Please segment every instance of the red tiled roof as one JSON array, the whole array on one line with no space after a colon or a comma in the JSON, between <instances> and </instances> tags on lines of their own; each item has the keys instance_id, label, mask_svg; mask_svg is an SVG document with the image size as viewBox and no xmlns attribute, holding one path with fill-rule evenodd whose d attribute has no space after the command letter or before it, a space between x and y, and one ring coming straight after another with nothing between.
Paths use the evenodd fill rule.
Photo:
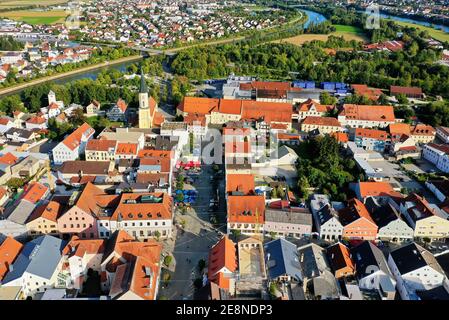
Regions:
<instances>
[{"instance_id":1,"label":"red tiled roof","mask_svg":"<svg viewBox=\"0 0 449 320\"><path fill-rule=\"evenodd\" d=\"M1 156L0 157L0 164L8 165L12 165L16 163L18 160L18 158L11 153L9 152Z\"/></svg>"},{"instance_id":2,"label":"red tiled roof","mask_svg":"<svg viewBox=\"0 0 449 320\"><path fill-rule=\"evenodd\" d=\"M358 137L370 138L373 139L386 141L388 138L388 134L386 131L373 129L357 128L356 128L355 132L355 136Z\"/></svg>"},{"instance_id":3,"label":"red tiled roof","mask_svg":"<svg viewBox=\"0 0 449 320\"><path fill-rule=\"evenodd\" d=\"M341 127L341 125L339 121L335 118L331 117L322 117L308 116L303 120L302 125L311 125L324 126Z\"/></svg>"},{"instance_id":4,"label":"red tiled roof","mask_svg":"<svg viewBox=\"0 0 449 320\"><path fill-rule=\"evenodd\" d=\"M38 206L33 212L31 216L28 221L29 222L30 222L37 219L38 218L42 218L50 221L57 222L58 217L62 214L62 210L63 208L59 202L55 201L50 201L48 202Z\"/></svg>"},{"instance_id":5,"label":"red tiled roof","mask_svg":"<svg viewBox=\"0 0 449 320\"><path fill-rule=\"evenodd\" d=\"M124 113L126 111L128 106L125 101L120 98L117 102L116 104L119 109Z\"/></svg>"},{"instance_id":6,"label":"red tiled roof","mask_svg":"<svg viewBox=\"0 0 449 320\"><path fill-rule=\"evenodd\" d=\"M242 120L256 120L263 119L266 123L277 122L287 123L291 123L293 110L292 105L288 103L273 102L269 102L249 100L242 100Z\"/></svg>"},{"instance_id":7,"label":"red tiled roof","mask_svg":"<svg viewBox=\"0 0 449 320\"><path fill-rule=\"evenodd\" d=\"M92 140L89 140L86 146L86 150L89 151L109 151L110 148L115 148L116 144L116 140L95 139L90 139Z\"/></svg>"},{"instance_id":8,"label":"red tiled roof","mask_svg":"<svg viewBox=\"0 0 449 320\"><path fill-rule=\"evenodd\" d=\"M417 126L412 127L411 131L412 135L420 135L435 136L436 132L436 131L432 126L428 125L420 124L415 125Z\"/></svg>"},{"instance_id":9,"label":"red tiled roof","mask_svg":"<svg viewBox=\"0 0 449 320\"><path fill-rule=\"evenodd\" d=\"M64 139L62 143L66 145L70 150L75 150L81 144L81 140L83 136L83 134L87 137L88 137L92 136L95 132L95 131L89 124L85 123L84 123L68 136Z\"/></svg>"},{"instance_id":10,"label":"red tiled roof","mask_svg":"<svg viewBox=\"0 0 449 320\"><path fill-rule=\"evenodd\" d=\"M116 149L115 154L120 155L137 155L138 144L136 143L118 143Z\"/></svg>"},{"instance_id":11,"label":"red tiled roof","mask_svg":"<svg viewBox=\"0 0 449 320\"><path fill-rule=\"evenodd\" d=\"M240 100L230 100L220 99L219 107L218 112L226 114L236 114L240 115L242 111L242 101Z\"/></svg>"},{"instance_id":12,"label":"red tiled roof","mask_svg":"<svg viewBox=\"0 0 449 320\"><path fill-rule=\"evenodd\" d=\"M35 203L39 202L48 191L49 189L45 186L37 182L31 182L27 187L22 198L23 199L35 204Z\"/></svg>"},{"instance_id":13,"label":"red tiled roof","mask_svg":"<svg viewBox=\"0 0 449 320\"><path fill-rule=\"evenodd\" d=\"M227 207L228 221L231 223L254 223L263 224L265 216L265 201L264 196L246 195L248 196L235 196L229 195L228 198Z\"/></svg>"},{"instance_id":14,"label":"red tiled roof","mask_svg":"<svg viewBox=\"0 0 449 320\"><path fill-rule=\"evenodd\" d=\"M402 196L401 194L395 191L394 190L392 186L387 182L359 182L360 195L364 198L370 196L378 197L379 196Z\"/></svg>"},{"instance_id":15,"label":"red tiled roof","mask_svg":"<svg viewBox=\"0 0 449 320\"><path fill-rule=\"evenodd\" d=\"M46 122L46 120L42 117L36 116L34 116L32 117L26 121L27 123L34 124L42 124Z\"/></svg>"},{"instance_id":16,"label":"red tiled roof","mask_svg":"<svg viewBox=\"0 0 449 320\"><path fill-rule=\"evenodd\" d=\"M300 112L307 112L311 110L313 106L316 110L318 112L324 113L329 111L333 109L335 107L331 105L322 105L318 103L317 103L311 99L308 99L308 100L300 104L298 110Z\"/></svg>"},{"instance_id":17,"label":"red tiled roof","mask_svg":"<svg viewBox=\"0 0 449 320\"><path fill-rule=\"evenodd\" d=\"M345 104L341 113L339 114L346 116L346 119L351 120L379 121L380 122L394 122L395 120L394 110L392 106L365 105Z\"/></svg>"},{"instance_id":18,"label":"red tiled roof","mask_svg":"<svg viewBox=\"0 0 449 320\"><path fill-rule=\"evenodd\" d=\"M69 257L73 256L77 256L82 258L86 254L94 255L103 253L105 250L105 244L106 240L100 239L80 239L76 236L73 236L72 238L63 249L63 255L68 255Z\"/></svg>"},{"instance_id":19,"label":"red tiled roof","mask_svg":"<svg viewBox=\"0 0 449 320\"><path fill-rule=\"evenodd\" d=\"M234 190L235 191L241 192L246 195L250 193L254 192L255 186L254 179L254 175L250 174L230 174L226 175L226 192L231 194Z\"/></svg>"},{"instance_id":20,"label":"red tiled roof","mask_svg":"<svg viewBox=\"0 0 449 320\"><path fill-rule=\"evenodd\" d=\"M343 226L345 226L359 219L364 218L371 222L375 224L370 215L364 204L357 199L355 198L348 201L348 207L341 209L338 213L340 220Z\"/></svg>"},{"instance_id":21,"label":"red tiled roof","mask_svg":"<svg viewBox=\"0 0 449 320\"><path fill-rule=\"evenodd\" d=\"M349 140L348 134L347 133L339 132L334 132L330 135L333 137L339 142L342 143L347 143Z\"/></svg>"},{"instance_id":22,"label":"red tiled roof","mask_svg":"<svg viewBox=\"0 0 449 320\"><path fill-rule=\"evenodd\" d=\"M354 91L355 94L368 97L370 100L377 101L382 93L383 92L379 89L375 88L370 88L366 85L353 84L351 87Z\"/></svg>"},{"instance_id":23,"label":"red tiled roof","mask_svg":"<svg viewBox=\"0 0 449 320\"><path fill-rule=\"evenodd\" d=\"M225 289L229 289L229 280L225 278L223 272L219 271L226 268L228 272L235 272L237 269L237 257L235 243L226 236L224 236L218 243L213 246L209 252L208 275L208 279L213 282L217 284L221 288Z\"/></svg>"},{"instance_id":24,"label":"red tiled roof","mask_svg":"<svg viewBox=\"0 0 449 320\"><path fill-rule=\"evenodd\" d=\"M161 150L147 149L143 149L138 152L138 157L140 158L144 158L148 157L151 158L155 157L160 158L173 158L174 154L174 151L170 150Z\"/></svg>"},{"instance_id":25,"label":"red tiled roof","mask_svg":"<svg viewBox=\"0 0 449 320\"><path fill-rule=\"evenodd\" d=\"M414 95L422 95L423 93L421 88L417 87L408 87L396 86L392 86L391 85L390 90L391 95L397 94Z\"/></svg>"},{"instance_id":26,"label":"red tiled roof","mask_svg":"<svg viewBox=\"0 0 449 320\"><path fill-rule=\"evenodd\" d=\"M410 127L410 125L405 123L394 123L389 125L389 131L392 136L401 136L403 135L410 136L411 132Z\"/></svg>"},{"instance_id":27,"label":"red tiled roof","mask_svg":"<svg viewBox=\"0 0 449 320\"><path fill-rule=\"evenodd\" d=\"M11 237L7 237L0 246L0 280L1 282L9 270L9 268L14 262L16 258L19 254L23 247L22 244Z\"/></svg>"},{"instance_id":28,"label":"red tiled roof","mask_svg":"<svg viewBox=\"0 0 449 320\"><path fill-rule=\"evenodd\" d=\"M180 110L186 113L203 114L201 115L209 114L213 111L217 110L219 103L219 99L204 98L192 97L184 97L184 98L179 107Z\"/></svg>"},{"instance_id":29,"label":"red tiled roof","mask_svg":"<svg viewBox=\"0 0 449 320\"><path fill-rule=\"evenodd\" d=\"M110 219L117 220L120 216L122 220L157 220L162 219L166 220L172 218L172 200L167 193L125 193L121 195L119 204ZM159 201L157 202L141 202L142 196L152 196Z\"/></svg>"}]
</instances>

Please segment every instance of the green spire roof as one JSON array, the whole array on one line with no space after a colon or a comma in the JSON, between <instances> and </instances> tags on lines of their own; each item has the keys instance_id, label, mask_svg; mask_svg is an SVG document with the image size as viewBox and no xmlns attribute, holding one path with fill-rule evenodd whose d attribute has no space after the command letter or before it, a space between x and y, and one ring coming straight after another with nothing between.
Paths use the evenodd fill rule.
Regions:
<instances>
[{"instance_id":1,"label":"green spire roof","mask_svg":"<svg viewBox=\"0 0 449 320\"><path fill-rule=\"evenodd\" d=\"M148 93L148 90L144 75L142 69L141 70L141 80L140 89L140 93Z\"/></svg>"}]
</instances>

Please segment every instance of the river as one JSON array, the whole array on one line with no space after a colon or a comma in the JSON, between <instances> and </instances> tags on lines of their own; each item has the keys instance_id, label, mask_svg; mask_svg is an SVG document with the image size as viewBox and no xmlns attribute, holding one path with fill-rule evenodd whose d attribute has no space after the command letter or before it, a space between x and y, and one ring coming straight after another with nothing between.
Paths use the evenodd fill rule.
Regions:
<instances>
[{"instance_id":1,"label":"river","mask_svg":"<svg viewBox=\"0 0 449 320\"><path fill-rule=\"evenodd\" d=\"M126 71L126 70L129 66L133 64L138 63L138 61L127 61L129 62L125 62L111 66L106 67L102 67L98 69L92 70L85 73L82 73L71 76L69 76L56 80L53 81L54 83L59 84L63 84L67 83L81 79L86 79L86 78L90 79L95 80L102 71L112 69L118 70L122 72Z\"/></svg>"},{"instance_id":2,"label":"river","mask_svg":"<svg viewBox=\"0 0 449 320\"><path fill-rule=\"evenodd\" d=\"M449 34L449 27L444 25L438 24L434 24L429 22L417 20L410 18L396 16L384 13L380 13L380 17L384 19L389 19L401 22L411 23L428 27L431 27L435 29L441 30ZM316 24L321 23L327 21L326 17L319 13L314 11L306 10L299 8L301 11L305 12L309 19L304 26L306 29L312 22ZM365 11L358 11L361 13L365 13Z\"/></svg>"}]
</instances>

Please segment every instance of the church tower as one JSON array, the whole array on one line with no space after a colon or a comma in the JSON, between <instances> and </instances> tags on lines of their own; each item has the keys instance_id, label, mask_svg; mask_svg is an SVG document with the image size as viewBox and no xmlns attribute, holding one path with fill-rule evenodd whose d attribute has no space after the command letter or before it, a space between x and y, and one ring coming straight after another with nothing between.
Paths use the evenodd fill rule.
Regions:
<instances>
[{"instance_id":1,"label":"church tower","mask_svg":"<svg viewBox=\"0 0 449 320\"><path fill-rule=\"evenodd\" d=\"M139 96L139 128L144 129L151 128L151 110L149 104L148 90L146 82L143 73L142 69L141 71L141 80Z\"/></svg>"}]
</instances>

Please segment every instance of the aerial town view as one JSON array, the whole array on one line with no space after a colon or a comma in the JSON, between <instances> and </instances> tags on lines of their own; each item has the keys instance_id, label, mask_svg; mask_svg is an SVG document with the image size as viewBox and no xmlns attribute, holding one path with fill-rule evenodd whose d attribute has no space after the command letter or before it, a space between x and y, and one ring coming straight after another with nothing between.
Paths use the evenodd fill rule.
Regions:
<instances>
[{"instance_id":1,"label":"aerial town view","mask_svg":"<svg viewBox=\"0 0 449 320\"><path fill-rule=\"evenodd\" d=\"M247 314L273 315L272 304L303 300L356 300L360 301L449 300L449 2L438 0L75 0L0 0L0 300L169 300L181 303L177 315ZM225 309L209 309L207 300L220 300ZM204 307L189 307L200 300Z\"/></svg>"}]
</instances>

